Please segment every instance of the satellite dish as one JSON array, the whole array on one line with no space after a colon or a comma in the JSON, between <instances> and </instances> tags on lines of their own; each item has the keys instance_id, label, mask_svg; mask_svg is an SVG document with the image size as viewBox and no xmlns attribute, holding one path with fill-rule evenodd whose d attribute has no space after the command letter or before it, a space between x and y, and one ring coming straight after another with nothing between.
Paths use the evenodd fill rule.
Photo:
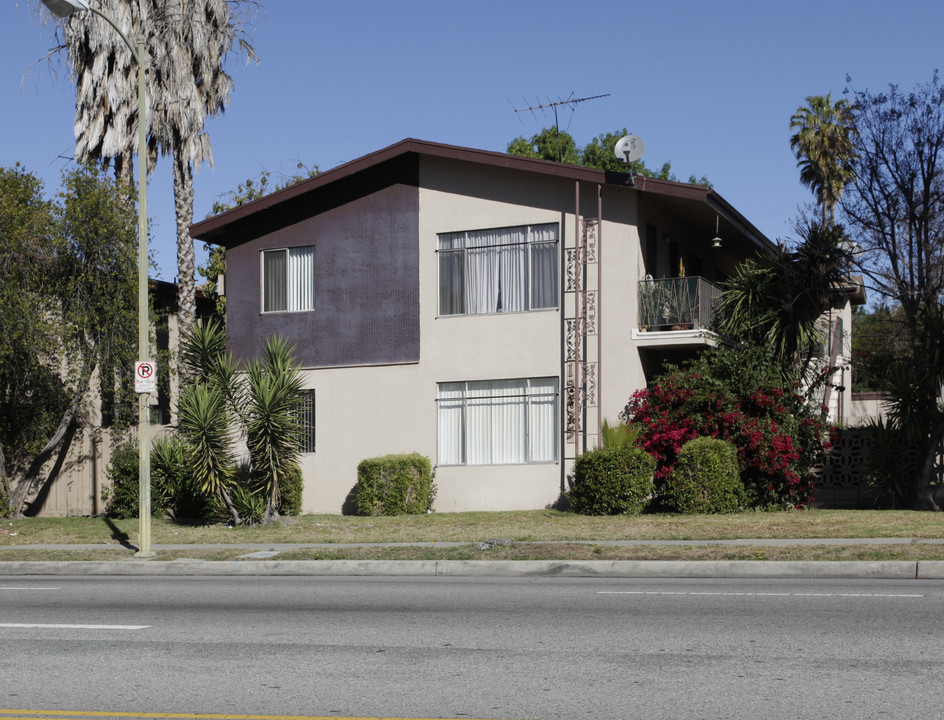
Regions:
<instances>
[{"instance_id":1,"label":"satellite dish","mask_svg":"<svg viewBox=\"0 0 944 720\"><path fill-rule=\"evenodd\" d=\"M645 151L645 144L641 137L630 134L619 139L616 143L614 150L615 157L628 166L632 163L641 159Z\"/></svg>"}]
</instances>

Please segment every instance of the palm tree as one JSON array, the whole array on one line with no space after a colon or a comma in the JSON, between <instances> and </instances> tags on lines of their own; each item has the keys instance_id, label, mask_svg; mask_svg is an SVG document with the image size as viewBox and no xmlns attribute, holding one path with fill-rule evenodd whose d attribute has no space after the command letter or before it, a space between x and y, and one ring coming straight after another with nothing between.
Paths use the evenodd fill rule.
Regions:
<instances>
[{"instance_id":1,"label":"palm tree","mask_svg":"<svg viewBox=\"0 0 944 720\"><path fill-rule=\"evenodd\" d=\"M193 241L188 232L193 218L193 171L206 161L212 165L212 152L208 135L204 130L206 118L221 114L229 103L233 80L223 68L228 57L234 50L256 60L254 49L244 36L240 15L234 11L244 3L231 0L150 0L161 5L159 28L166 49L154 60L152 85L156 87L152 109L151 136L161 154L172 157L177 240L178 316L181 335L189 332L195 319L194 277L195 267Z\"/></svg>"},{"instance_id":2,"label":"palm tree","mask_svg":"<svg viewBox=\"0 0 944 720\"><path fill-rule=\"evenodd\" d=\"M790 145L797 157L801 182L810 187L822 209L822 223L824 227L832 223L834 207L838 202L846 185L854 178L855 149L854 144L855 130L853 108L845 99L832 103L828 93L824 96L811 96L806 98L808 106L799 108L791 118L790 129L797 131L790 139Z\"/></svg>"},{"instance_id":3,"label":"palm tree","mask_svg":"<svg viewBox=\"0 0 944 720\"><path fill-rule=\"evenodd\" d=\"M770 257L747 261L739 265L734 275L723 285L720 330L727 335L767 348L780 363L785 377L796 381L802 379L812 365L814 350L823 339L822 316L830 307L835 294L847 277L850 258L846 233L840 225L821 226L814 221L798 227L802 240L793 252L781 252Z\"/></svg>"},{"instance_id":4,"label":"palm tree","mask_svg":"<svg viewBox=\"0 0 944 720\"><path fill-rule=\"evenodd\" d=\"M99 0L97 8L114 20L130 39L145 31L149 66L147 91L149 98L149 165L153 165L157 153L172 156L178 257L178 309L181 333L188 333L195 317L193 243L188 231L193 215L193 170L204 162L213 162L208 134L204 131L206 118L220 114L228 104L233 82L223 65L233 52L257 59L243 29L242 11L255 5L251 0L142 0L130 3L125 0ZM76 87L76 159L113 163L117 176L130 181L132 157L137 137L136 70L131 52L113 28L92 13L74 13L64 24L64 39Z\"/></svg>"},{"instance_id":5,"label":"palm tree","mask_svg":"<svg viewBox=\"0 0 944 720\"><path fill-rule=\"evenodd\" d=\"M76 109L74 129L76 138L75 157L78 162L95 161L113 165L116 179L130 185L133 177L133 155L136 148L138 116L137 95L137 71L133 54L118 34L102 19L88 12L69 15L64 21L62 48L66 49L73 81L76 86ZM115 21L129 39L136 37L141 26L139 4L112 0L99 0L97 8Z\"/></svg>"}]
</instances>

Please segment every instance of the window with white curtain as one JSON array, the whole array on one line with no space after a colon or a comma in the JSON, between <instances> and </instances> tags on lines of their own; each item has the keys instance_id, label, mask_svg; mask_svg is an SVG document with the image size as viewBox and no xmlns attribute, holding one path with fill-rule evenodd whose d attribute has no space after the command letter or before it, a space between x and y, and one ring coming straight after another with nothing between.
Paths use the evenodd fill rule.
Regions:
<instances>
[{"instance_id":1,"label":"window with white curtain","mask_svg":"<svg viewBox=\"0 0 944 720\"><path fill-rule=\"evenodd\" d=\"M554 308L558 307L558 250L559 228L556 223L439 234L438 239L440 286L439 314L446 315L484 314Z\"/></svg>"},{"instance_id":2,"label":"window with white curtain","mask_svg":"<svg viewBox=\"0 0 944 720\"><path fill-rule=\"evenodd\" d=\"M314 245L263 251L261 271L262 279L262 312L303 311L314 309Z\"/></svg>"},{"instance_id":3,"label":"window with white curtain","mask_svg":"<svg viewBox=\"0 0 944 720\"><path fill-rule=\"evenodd\" d=\"M555 462L558 458L558 377L439 383L437 394L438 459L439 465L481 465Z\"/></svg>"}]
</instances>

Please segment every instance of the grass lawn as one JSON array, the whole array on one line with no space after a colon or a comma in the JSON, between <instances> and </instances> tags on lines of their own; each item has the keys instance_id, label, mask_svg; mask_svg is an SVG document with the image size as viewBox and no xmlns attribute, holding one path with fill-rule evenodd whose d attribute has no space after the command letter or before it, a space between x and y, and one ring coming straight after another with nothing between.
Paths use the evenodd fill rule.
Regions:
<instances>
[{"instance_id":1,"label":"grass lawn","mask_svg":"<svg viewBox=\"0 0 944 720\"><path fill-rule=\"evenodd\" d=\"M550 510L507 512L438 513L423 516L365 517L330 515L305 515L268 526L229 528L224 524L196 525L154 519L152 526L152 544L345 543L478 542L502 537L512 542L482 551L476 545L460 548L439 547L407 548L309 548L277 554L276 559L659 559L849 560L872 559L944 559L944 545L920 544L768 547L761 544L737 546L621 546L593 545L593 541L874 538L944 539L944 514L903 511L860 511L824 510L692 516L659 515L590 517ZM113 520L102 518L30 518L0 521L0 560L89 560L129 558L133 551L122 548L120 542L137 543L138 520ZM226 560L245 555L247 550L236 547L217 549L158 550L158 559L195 558ZM14 549L19 545L102 544L102 550Z\"/></svg>"}]
</instances>

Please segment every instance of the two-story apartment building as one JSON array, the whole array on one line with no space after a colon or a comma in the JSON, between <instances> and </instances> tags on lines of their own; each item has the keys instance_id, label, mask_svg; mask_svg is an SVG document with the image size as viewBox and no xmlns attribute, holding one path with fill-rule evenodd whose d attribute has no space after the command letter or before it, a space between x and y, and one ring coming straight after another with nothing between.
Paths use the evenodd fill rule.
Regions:
<instances>
[{"instance_id":1,"label":"two-story apartment building","mask_svg":"<svg viewBox=\"0 0 944 720\"><path fill-rule=\"evenodd\" d=\"M575 455L595 445L603 418L613 422L630 396L669 359L676 359L717 339L711 331L720 282L743 259L774 244L711 188L609 172L409 139L194 225L193 237L226 247L227 328L232 352L243 361L258 353L266 336L279 333L293 342L309 389L306 416L311 431L301 462L305 480L304 510L338 513L356 481L356 465L364 458L413 450L429 457L436 467L438 511L540 508L557 500Z\"/></svg>"}]
</instances>

